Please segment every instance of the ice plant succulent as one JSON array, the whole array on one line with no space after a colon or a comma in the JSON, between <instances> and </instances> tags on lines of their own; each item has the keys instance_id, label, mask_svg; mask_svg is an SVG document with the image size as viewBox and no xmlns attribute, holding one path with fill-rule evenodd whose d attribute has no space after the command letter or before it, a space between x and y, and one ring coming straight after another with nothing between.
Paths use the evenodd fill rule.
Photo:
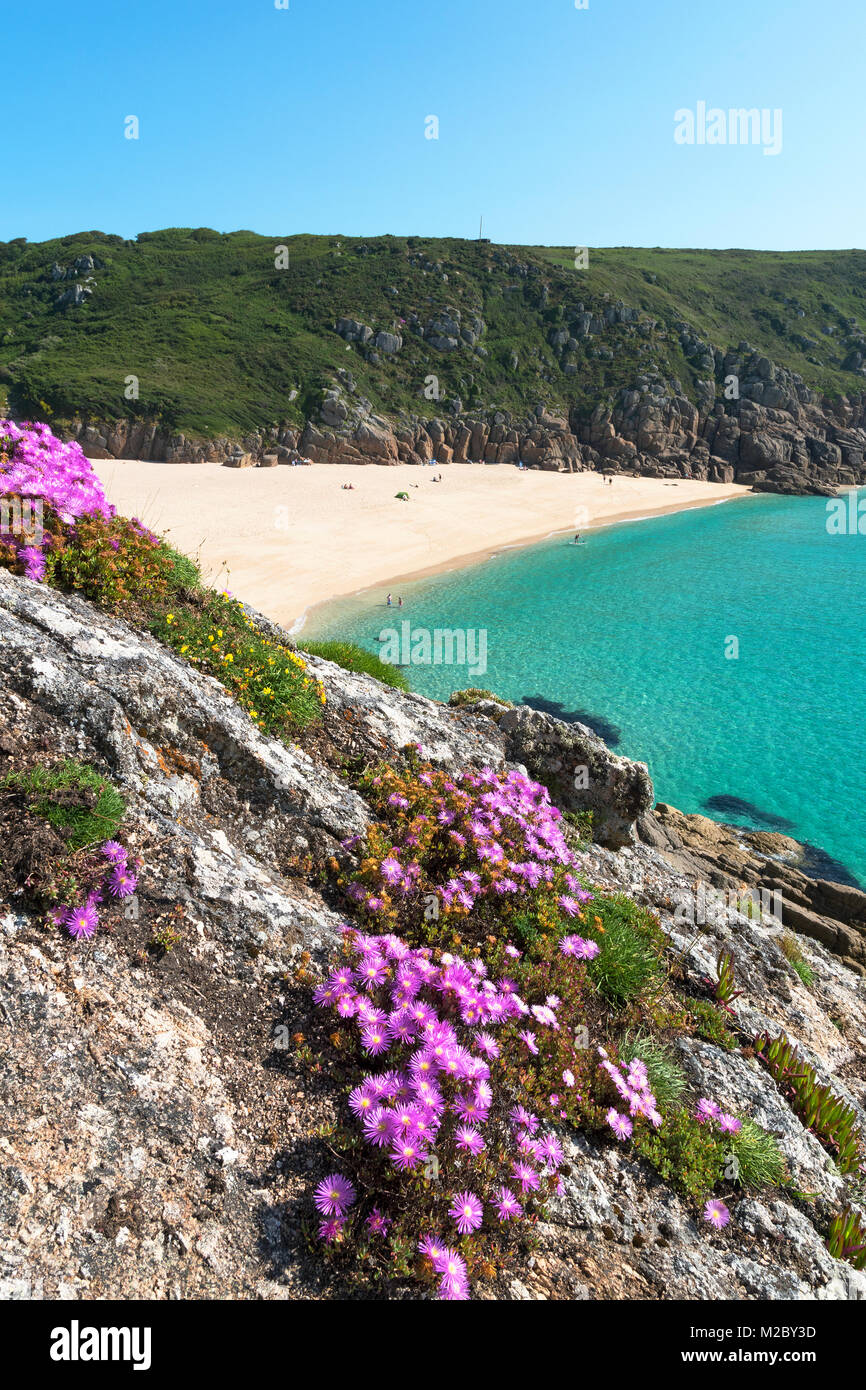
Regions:
<instances>
[{"instance_id":1,"label":"ice plant succulent","mask_svg":"<svg viewBox=\"0 0 866 1390\"><path fill-rule=\"evenodd\" d=\"M510 1225L536 1213L548 1193L557 1187L565 1155L556 1134L542 1132L538 1116L514 1102L505 1085L506 1055L518 1048L518 1024L534 1007L523 999L511 978L492 978L483 962L427 947L411 948L394 934L367 935L348 925L344 929L344 961L314 993L315 1004L335 1011L353 1031L360 1065L374 1066L349 1091L347 1109L362 1130L362 1144L347 1138L347 1157L354 1179L335 1173L317 1186L314 1201L321 1216L343 1222L337 1233L324 1222L319 1233L327 1244L343 1243L350 1233L374 1235L398 1253L407 1238L419 1246L438 1282L441 1299L468 1298L473 1242L501 1241ZM537 1032L557 1032L559 995L545 995ZM422 1220L435 1229L455 1228L462 1245L455 1251L425 1233ZM420 1205L415 1231L406 1227L413 1199ZM561 959L563 970L582 971L585 965ZM358 1190L358 1219L346 1216ZM511 1183L519 1184L524 1202L516 1196Z\"/></svg>"}]
</instances>

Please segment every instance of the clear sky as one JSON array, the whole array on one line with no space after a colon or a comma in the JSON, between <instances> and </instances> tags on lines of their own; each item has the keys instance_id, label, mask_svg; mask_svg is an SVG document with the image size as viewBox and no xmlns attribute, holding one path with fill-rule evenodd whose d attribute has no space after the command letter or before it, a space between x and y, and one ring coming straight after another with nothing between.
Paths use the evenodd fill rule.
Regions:
<instances>
[{"instance_id":1,"label":"clear sky","mask_svg":"<svg viewBox=\"0 0 866 1390\"><path fill-rule=\"evenodd\" d=\"M505 243L777 248L863 248L866 207L866 3L856 0L590 0L585 10L570 0L287 0L172 0L32 0L5 6L0 33L4 61L2 241L23 235L34 241L93 228L127 236L168 226L199 226L285 235L297 232L477 236L481 212L486 236ZM782 110L782 152L767 156L761 144L676 144L675 112L710 107ZM126 117L138 117L139 139L124 138ZM430 115L439 118L439 139L424 138Z\"/></svg>"}]
</instances>

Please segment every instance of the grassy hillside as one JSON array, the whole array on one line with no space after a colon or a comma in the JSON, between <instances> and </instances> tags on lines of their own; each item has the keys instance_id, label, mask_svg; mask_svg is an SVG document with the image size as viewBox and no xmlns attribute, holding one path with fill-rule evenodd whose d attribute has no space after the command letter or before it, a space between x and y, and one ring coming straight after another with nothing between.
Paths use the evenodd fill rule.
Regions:
<instances>
[{"instance_id":1,"label":"grassy hillside","mask_svg":"<svg viewBox=\"0 0 866 1390\"><path fill-rule=\"evenodd\" d=\"M527 410L537 404L594 406L645 370L679 381L688 396L707 367L682 355L677 326L685 320L700 338L722 349L746 341L817 388L832 393L864 390L864 374L844 367L866 328L866 252L759 253L617 248L591 251L587 271L575 270L573 248L497 247L486 243L418 238L274 237L178 228L140 235L135 242L93 231L37 244L0 242L0 399L5 391L13 410L63 422L76 412L95 418L138 415L201 437L302 421L316 409L337 368L350 369L358 388L378 410L440 416L455 396L465 408ZM424 325L447 309L485 322L477 344L440 352L410 329L412 314ZM615 324L568 347L550 344L556 329L571 329L580 305L597 312L620 300L657 325ZM370 349L346 343L334 330L341 315L404 338L401 352L371 360ZM71 279L52 280L52 264L66 268L88 253L102 264ZM58 305L61 295L90 274L93 293L80 305ZM423 383L430 373L439 377L441 401L426 400ZM139 377L139 400L124 399L125 378ZM274 268L278 245L289 248L289 268Z\"/></svg>"}]
</instances>

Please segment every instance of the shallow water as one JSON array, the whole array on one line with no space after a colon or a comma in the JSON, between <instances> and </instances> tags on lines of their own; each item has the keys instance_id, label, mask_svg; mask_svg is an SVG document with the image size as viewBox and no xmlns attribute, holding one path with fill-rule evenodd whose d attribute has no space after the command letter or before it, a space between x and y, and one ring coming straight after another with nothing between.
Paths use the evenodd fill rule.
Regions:
<instances>
[{"instance_id":1,"label":"shallow water","mask_svg":"<svg viewBox=\"0 0 866 1390\"><path fill-rule=\"evenodd\" d=\"M502 552L481 564L401 586L404 609L386 609L384 588L319 609L300 637L345 637L377 652L383 630L458 629L486 632L486 670L411 662L407 671L413 689L444 700L453 690L475 685L594 726L619 753L648 762L659 801L757 828L779 828L820 848L865 883L863 692L866 673L866 536L828 535L826 499L757 497L587 532L580 548L561 537L531 547Z\"/></svg>"}]
</instances>

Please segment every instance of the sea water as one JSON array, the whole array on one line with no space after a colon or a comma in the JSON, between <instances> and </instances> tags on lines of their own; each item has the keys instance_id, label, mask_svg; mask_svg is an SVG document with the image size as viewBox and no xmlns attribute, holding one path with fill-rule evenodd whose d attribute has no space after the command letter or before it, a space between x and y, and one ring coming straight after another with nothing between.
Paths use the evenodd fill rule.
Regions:
<instances>
[{"instance_id":1,"label":"sea water","mask_svg":"<svg viewBox=\"0 0 866 1390\"><path fill-rule=\"evenodd\" d=\"M562 536L526 548L506 549L484 562L400 586L404 608L386 608L384 586L316 611L299 640L340 636L374 651L390 650L405 667L412 689L444 701L453 690L476 685L594 727L617 752L648 763L658 800L723 821L789 833L841 862L822 866L825 873L866 883L866 737L863 694L866 677L866 534L829 534L826 499L750 496L730 502L584 532L581 546ZM475 634L471 653L452 636L436 648L435 633ZM484 671L477 659L484 632Z\"/></svg>"}]
</instances>

